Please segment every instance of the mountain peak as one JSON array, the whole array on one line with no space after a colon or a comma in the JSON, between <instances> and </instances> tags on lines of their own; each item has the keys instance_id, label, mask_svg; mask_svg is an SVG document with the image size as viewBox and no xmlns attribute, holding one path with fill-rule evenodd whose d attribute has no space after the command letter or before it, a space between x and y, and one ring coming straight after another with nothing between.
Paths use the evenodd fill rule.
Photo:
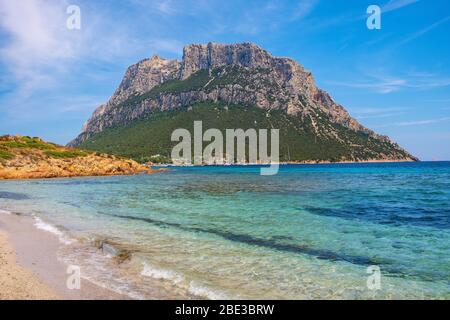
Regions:
<instances>
[{"instance_id":1,"label":"mountain peak","mask_svg":"<svg viewBox=\"0 0 450 320\"><path fill-rule=\"evenodd\" d=\"M84 127L82 134L70 144L78 145L100 133L113 127L130 124L137 120L145 119L160 111L189 109L193 105L208 103L216 106L221 103L259 108L268 114L272 112L281 112L285 115L279 119L285 127L295 123L299 124L291 135L315 135L322 145L317 147L322 150L330 145L339 146L339 160L367 159L369 155L373 159L413 159L410 155L387 138L379 135L363 126L327 93L316 86L312 73L306 70L297 62L289 58L275 56L253 43L223 44L209 42L205 44L191 44L184 47L182 61L164 59L156 55L141 61L129 67L119 87L109 101L97 109Z\"/></svg>"},{"instance_id":2,"label":"mountain peak","mask_svg":"<svg viewBox=\"0 0 450 320\"><path fill-rule=\"evenodd\" d=\"M273 66L274 58L270 53L258 46L252 43L226 44L213 43L211 42L207 44L193 44L185 46L183 50L183 55L181 76L182 80L187 78L194 73L202 69L211 69L222 66L229 65L235 65L250 68L267 68Z\"/></svg>"}]
</instances>

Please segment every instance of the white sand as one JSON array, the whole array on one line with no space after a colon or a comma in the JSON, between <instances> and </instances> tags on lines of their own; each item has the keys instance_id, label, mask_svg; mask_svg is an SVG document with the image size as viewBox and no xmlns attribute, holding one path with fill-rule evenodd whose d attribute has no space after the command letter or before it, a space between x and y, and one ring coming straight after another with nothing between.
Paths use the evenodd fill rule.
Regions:
<instances>
[{"instance_id":1,"label":"white sand","mask_svg":"<svg viewBox=\"0 0 450 320\"><path fill-rule=\"evenodd\" d=\"M67 266L57 259L57 253L61 243L56 235L37 229L34 225L32 217L0 214L0 300L45 299L100 299L104 300L115 299L130 299L127 297L97 286L84 279L81 280L81 289L71 290L67 288Z\"/></svg>"}]
</instances>

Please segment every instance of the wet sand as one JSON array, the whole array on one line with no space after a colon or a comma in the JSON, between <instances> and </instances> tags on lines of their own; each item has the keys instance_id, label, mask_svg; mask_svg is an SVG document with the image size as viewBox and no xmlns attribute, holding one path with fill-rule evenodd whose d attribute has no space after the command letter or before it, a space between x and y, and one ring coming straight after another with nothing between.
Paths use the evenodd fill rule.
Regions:
<instances>
[{"instance_id":1,"label":"wet sand","mask_svg":"<svg viewBox=\"0 0 450 320\"><path fill-rule=\"evenodd\" d=\"M31 217L12 214L0 214L0 300L29 300L52 299L85 300L96 299L105 300L130 299L128 297L98 286L81 277L80 289L68 289L67 282L69 276L67 266L56 257L61 244L57 236L36 228Z\"/></svg>"}]
</instances>

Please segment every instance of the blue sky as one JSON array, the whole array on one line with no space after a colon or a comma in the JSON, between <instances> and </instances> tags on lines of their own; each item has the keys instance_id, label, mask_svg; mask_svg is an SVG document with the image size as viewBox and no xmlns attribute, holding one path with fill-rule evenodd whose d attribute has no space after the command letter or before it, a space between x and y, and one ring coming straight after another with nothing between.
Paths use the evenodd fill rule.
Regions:
<instances>
[{"instance_id":1,"label":"blue sky","mask_svg":"<svg viewBox=\"0 0 450 320\"><path fill-rule=\"evenodd\" d=\"M450 2L446 0L305 0L287 1L265 0L250 1L232 0L225 1L205 0L123 0L119 1L103 0L94 1L64 0L0 0L0 134L19 134L35 136L63 144L75 137L96 106L108 99L116 88L128 66L144 58L157 54L170 58L180 58L184 44L213 42L226 43L253 42L263 47L275 55L292 57L312 72L318 85L329 93L363 124L380 133L387 135L414 154L425 160L450 160ZM382 8L381 30L369 30L366 26L366 8L374 3ZM81 30L66 29L67 7L73 4L81 8Z\"/></svg>"}]
</instances>

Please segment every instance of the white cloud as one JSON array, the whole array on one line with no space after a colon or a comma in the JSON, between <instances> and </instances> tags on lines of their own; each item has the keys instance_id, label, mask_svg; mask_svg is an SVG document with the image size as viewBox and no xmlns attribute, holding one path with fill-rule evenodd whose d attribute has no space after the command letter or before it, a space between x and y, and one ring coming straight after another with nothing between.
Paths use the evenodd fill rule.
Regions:
<instances>
[{"instance_id":1,"label":"white cloud","mask_svg":"<svg viewBox=\"0 0 450 320\"><path fill-rule=\"evenodd\" d=\"M12 60L19 64L26 63L30 63L31 57L39 62L44 62L48 63L55 59L71 57L73 54L73 48L67 43L63 41L61 30L64 30L66 25L62 10L65 8L61 6L50 5L49 2L30 0L24 0L20 1L2 1L0 4L0 13L2 17L0 24L3 29L11 35L12 40L2 52L5 57Z\"/></svg>"},{"instance_id":2,"label":"white cloud","mask_svg":"<svg viewBox=\"0 0 450 320\"><path fill-rule=\"evenodd\" d=\"M302 19L309 15L313 10L319 2L318 0L300 0L296 8L295 8L291 17L291 20L295 20Z\"/></svg>"},{"instance_id":3,"label":"white cloud","mask_svg":"<svg viewBox=\"0 0 450 320\"><path fill-rule=\"evenodd\" d=\"M436 28L441 25L449 21L450 21L450 16L448 16L444 18L420 30L414 33L407 37L403 40L398 43L397 46L400 46L410 42L420 37Z\"/></svg>"},{"instance_id":4,"label":"white cloud","mask_svg":"<svg viewBox=\"0 0 450 320\"><path fill-rule=\"evenodd\" d=\"M390 93L406 89L426 90L430 89L450 86L450 77L442 77L429 73L421 73L417 72L413 73L408 73L401 76L393 76L380 72L366 73L368 80L362 81L332 82L327 82L327 83L339 86L353 88L361 88L384 94Z\"/></svg>"},{"instance_id":5,"label":"white cloud","mask_svg":"<svg viewBox=\"0 0 450 320\"><path fill-rule=\"evenodd\" d=\"M408 6L415 3L419 1L420 0L391 0L381 8L384 13L391 11L392 11Z\"/></svg>"},{"instance_id":6,"label":"white cloud","mask_svg":"<svg viewBox=\"0 0 450 320\"><path fill-rule=\"evenodd\" d=\"M406 80L397 78L379 78L375 81L371 81L359 82L355 81L349 82L327 82L327 83L339 86L354 88L368 89L380 93L385 94L397 91L406 86L407 82Z\"/></svg>"},{"instance_id":7,"label":"white cloud","mask_svg":"<svg viewBox=\"0 0 450 320\"><path fill-rule=\"evenodd\" d=\"M128 0L133 4L135 4L152 10L156 10L159 13L165 15L172 15L178 13L179 2L177 4L172 0Z\"/></svg>"},{"instance_id":8,"label":"white cloud","mask_svg":"<svg viewBox=\"0 0 450 320\"><path fill-rule=\"evenodd\" d=\"M323 18L312 20L307 28L312 31L316 31L322 29L332 28L336 28L337 26L360 21L367 19L367 14L360 14L361 9L358 13L352 12L339 15L335 15L334 17L329 17L326 19L321 19ZM382 13L386 13L394 11L405 7L418 2L421 0L389 0L385 5L381 7ZM387 36L386 34L383 36ZM382 39L378 40L381 41Z\"/></svg>"},{"instance_id":9,"label":"white cloud","mask_svg":"<svg viewBox=\"0 0 450 320\"><path fill-rule=\"evenodd\" d=\"M46 68L51 67L52 71L61 71L65 69L63 62L72 59L75 55L75 46L64 38L66 30L65 7L63 2L55 3L33 0L24 0L20 1L0 1L0 28L9 36L7 42L0 50L0 56L5 66L9 69L16 80L20 81L23 94L52 83L52 77Z\"/></svg>"},{"instance_id":10,"label":"white cloud","mask_svg":"<svg viewBox=\"0 0 450 320\"><path fill-rule=\"evenodd\" d=\"M173 14L174 12L174 10L173 5L171 0L161 0L163 1L158 1L156 4L157 9L162 13L165 14Z\"/></svg>"},{"instance_id":11,"label":"white cloud","mask_svg":"<svg viewBox=\"0 0 450 320\"><path fill-rule=\"evenodd\" d=\"M383 127L391 127L396 126L400 127L411 126L416 126L433 124L450 121L450 117L442 117L440 118L431 119L419 120L405 121L393 123L391 123L375 126L371 126L374 127L380 128Z\"/></svg>"},{"instance_id":12,"label":"white cloud","mask_svg":"<svg viewBox=\"0 0 450 320\"><path fill-rule=\"evenodd\" d=\"M407 108L356 108L352 113L353 116L359 120L377 118L382 118L398 116L406 113Z\"/></svg>"},{"instance_id":13,"label":"white cloud","mask_svg":"<svg viewBox=\"0 0 450 320\"><path fill-rule=\"evenodd\" d=\"M426 120L408 121L395 123L394 125L399 126L411 126L420 125L433 124L446 121L450 121L450 117L443 117L445 118L430 119Z\"/></svg>"},{"instance_id":14,"label":"white cloud","mask_svg":"<svg viewBox=\"0 0 450 320\"><path fill-rule=\"evenodd\" d=\"M303 20L313 12L320 0L299 0L294 2L270 0L264 1L259 0L257 1L236 1L229 1L226 6L219 1L214 2L213 8L209 8L208 14L211 22L219 24L216 26L217 33L226 34L234 33L241 35L261 36L279 29L289 24Z\"/></svg>"},{"instance_id":15,"label":"white cloud","mask_svg":"<svg viewBox=\"0 0 450 320\"><path fill-rule=\"evenodd\" d=\"M6 72L0 75L0 85L4 88L15 88L6 101L5 95L1 99L9 105L25 105L33 95L42 91L54 89L66 82L76 73L83 64L100 62L115 63L125 60L131 63L137 61L136 56L143 57L149 56L155 51L160 52L181 53L182 46L179 42L150 34L142 42L134 33L132 22L121 22L117 29L117 21L106 6L97 7L88 2L80 2L81 16L81 30L69 30L66 25L69 15L66 11L70 3L66 0L51 1L41 0L0 0L0 30L5 36L5 41L0 50L0 60L3 68ZM96 10L100 8L106 11Z\"/></svg>"}]
</instances>

